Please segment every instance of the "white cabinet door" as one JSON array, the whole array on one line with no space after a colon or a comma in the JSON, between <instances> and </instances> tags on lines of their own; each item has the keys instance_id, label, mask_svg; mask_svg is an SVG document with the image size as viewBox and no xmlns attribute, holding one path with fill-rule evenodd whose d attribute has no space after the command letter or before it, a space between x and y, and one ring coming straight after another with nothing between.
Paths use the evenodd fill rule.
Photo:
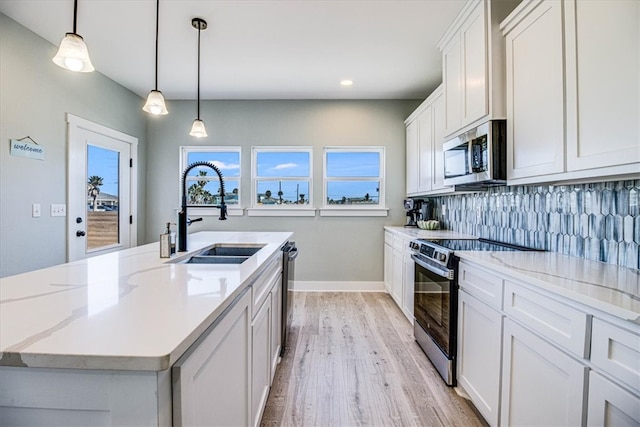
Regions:
<instances>
[{"instance_id":1,"label":"white cabinet door","mask_svg":"<svg viewBox=\"0 0 640 427\"><path fill-rule=\"evenodd\" d=\"M271 292L271 343L271 370L270 383L272 383L274 378L281 350L283 313L282 310L282 276L280 275Z\"/></svg>"},{"instance_id":2,"label":"white cabinet door","mask_svg":"<svg viewBox=\"0 0 640 427\"><path fill-rule=\"evenodd\" d=\"M414 262L410 255L412 251L406 249L403 256L404 268L403 272L404 274L403 281L402 310L409 321L413 324L414 318L414 279L415 266Z\"/></svg>"},{"instance_id":3,"label":"white cabinet door","mask_svg":"<svg viewBox=\"0 0 640 427\"><path fill-rule=\"evenodd\" d=\"M270 333L271 309L271 295L269 295L255 316L251 326L252 333L251 394L251 425L255 427L259 425L261 420L263 409L266 403L268 396L271 379L270 371L271 365Z\"/></svg>"},{"instance_id":4,"label":"white cabinet door","mask_svg":"<svg viewBox=\"0 0 640 427\"><path fill-rule=\"evenodd\" d=\"M640 398L596 373L591 370L589 382L589 399L587 421L587 426L622 427L637 427L640 423Z\"/></svg>"},{"instance_id":5,"label":"white cabinet door","mask_svg":"<svg viewBox=\"0 0 640 427\"><path fill-rule=\"evenodd\" d=\"M250 330L251 320L250 311L251 293L246 291L233 307L194 350L175 364L172 370L173 384L173 417L175 426L194 426L198 425L217 426L246 426L250 424L250 376L251 334Z\"/></svg>"},{"instance_id":6,"label":"white cabinet door","mask_svg":"<svg viewBox=\"0 0 640 427\"><path fill-rule=\"evenodd\" d=\"M392 285L393 279L393 250L391 245L385 243L384 248L384 284L386 292L391 294Z\"/></svg>"},{"instance_id":7,"label":"white cabinet door","mask_svg":"<svg viewBox=\"0 0 640 427\"><path fill-rule=\"evenodd\" d=\"M392 297L398 306L398 307L402 308L403 292L403 281L404 277L403 273L404 267L402 251L394 248L392 252L392 271L391 294Z\"/></svg>"},{"instance_id":8,"label":"white cabinet door","mask_svg":"<svg viewBox=\"0 0 640 427\"><path fill-rule=\"evenodd\" d=\"M432 159L433 161L431 186L432 190L440 190L446 188L444 184L444 159L443 148L445 133L445 121L444 98L441 90L434 100L432 105L433 119L433 140Z\"/></svg>"},{"instance_id":9,"label":"white cabinet door","mask_svg":"<svg viewBox=\"0 0 640 427\"><path fill-rule=\"evenodd\" d=\"M485 15L485 8L481 2L477 2L478 6L471 13L461 31L461 44L463 63L463 69L462 125L464 126L488 114L487 86L488 82L486 26Z\"/></svg>"},{"instance_id":10,"label":"white cabinet door","mask_svg":"<svg viewBox=\"0 0 640 427\"><path fill-rule=\"evenodd\" d=\"M584 1L566 0L567 67L567 169L571 171L601 167L622 165L640 162L640 2L625 0L594 0Z\"/></svg>"},{"instance_id":11,"label":"white cabinet door","mask_svg":"<svg viewBox=\"0 0 640 427\"><path fill-rule=\"evenodd\" d=\"M584 426L587 374L588 368L579 362L509 319L505 318L504 323L503 352L503 367L500 424L504 426L539 425Z\"/></svg>"},{"instance_id":12,"label":"white cabinet door","mask_svg":"<svg viewBox=\"0 0 640 427\"><path fill-rule=\"evenodd\" d=\"M418 174L419 172L418 183L418 190L420 194L424 194L426 192L431 190L431 179L433 172L432 168L433 130L433 125L432 106L428 105L420 115L418 119L419 125L418 151L417 155L419 160Z\"/></svg>"},{"instance_id":13,"label":"white cabinet door","mask_svg":"<svg viewBox=\"0 0 640 427\"><path fill-rule=\"evenodd\" d=\"M407 157L406 161L407 175L407 195L414 196L423 196L431 194L441 194L443 189L447 188L444 184L444 159L442 147L444 143L445 111L444 99L442 86L438 86L432 93L414 112L405 122L407 126L407 134L406 149Z\"/></svg>"},{"instance_id":14,"label":"white cabinet door","mask_svg":"<svg viewBox=\"0 0 640 427\"><path fill-rule=\"evenodd\" d=\"M445 100L445 127L447 135L451 134L462 127L462 110L464 79L462 64L461 45L461 37L455 37L443 51L442 62L443 60L443 77Z\"/></svg>"},{"instance_id":15,"label":"white cabinet door","mask_svg":"<svg viewBox=\"0 0 640 427\"><path fill-rule=\"evenodd\" d=\"M418 154L419 148L419 124L417 119L407 125L406 130L406 191L407 195L413 195L418 193L419 177L420 172L419 169L419 158Z\"/></svg>"},{"instance_id":16,"label":"white cabinet door","mask_svg":"<svg viewBox=\"0 0 640 427\"><path fill-rule=\"evenodd\" d=\"M502 337L502 316L499 312L476 299L462 290L459 294L458 311L458 383L469 395L475 406L491 426L498 426L500 390Z\"/></svg>"},{"instance_id":17,"label":"white cabinet door","mask_svg":"<svg viewBox=\"0 0 640 427\"><path fill-rule=\"evenodd\" d=\"M563 172L564 168L564 74L563 59L562 2L553 0L538 3L530 2L522 11L517 26L506 28L507 100L507 115L508 119L507 134L507 163L508 179L514 179Z\"/></svg>"}]
</instances>

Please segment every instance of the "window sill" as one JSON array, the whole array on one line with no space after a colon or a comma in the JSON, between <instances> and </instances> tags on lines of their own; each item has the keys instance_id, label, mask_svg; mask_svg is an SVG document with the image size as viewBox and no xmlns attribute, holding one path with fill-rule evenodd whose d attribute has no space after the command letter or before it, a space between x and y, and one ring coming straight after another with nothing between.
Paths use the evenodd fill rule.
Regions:
<instances>
[{"instance_id":1,"label":"window sill","mask_svg":"<svg viewBox=\"0 0 640 427\"><path fill-rule=\"evenodd\" d=\"M320 216L329 217L384 217L388 216L388 208L366 208L348 207L343 208L320 208Z\"/></svg>"},{"instance_id":2,"label":"window sill","mask_svg":"<svg viewBox=\"0 0 640 427\"><path fill-rule=\"evenodd\" d=\"M316 213L316 209L308 207L302 208L289 207L289 208L266 207L262 208L247 208L247 212L248 216L276 217L315 217Z\"/></svg>"}]
</instances>

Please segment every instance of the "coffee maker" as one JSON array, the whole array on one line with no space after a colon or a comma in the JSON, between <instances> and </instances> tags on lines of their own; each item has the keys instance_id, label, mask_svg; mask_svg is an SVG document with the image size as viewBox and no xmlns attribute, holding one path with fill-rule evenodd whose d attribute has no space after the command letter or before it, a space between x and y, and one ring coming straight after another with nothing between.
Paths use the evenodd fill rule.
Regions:
<instances>
[{"instance_id":1,"label":"coffee maker","mask_svg":"<svg viewBox=\"0 0 640 427\"><path fill-rule=\"evenodd\" d=\"M404 199L404 208L406 212L407 220L405 227L417 227L417 221L423 220L427 220L432 219L433 213L433 204L430 200L412 199Z\"/></svg>"},{"instance_id":2,"label":"coffee maker","mask_svg":"<svg viewBox=\"0 0 640 427\"><path fill-rule=\"evenodd\" d=\"M420 212L423 201L418 199L404 199L404 208L406 212L407 219L405 227L417 227L417 221L421 220L420 216Z\"/></svg>"}]
</instances>

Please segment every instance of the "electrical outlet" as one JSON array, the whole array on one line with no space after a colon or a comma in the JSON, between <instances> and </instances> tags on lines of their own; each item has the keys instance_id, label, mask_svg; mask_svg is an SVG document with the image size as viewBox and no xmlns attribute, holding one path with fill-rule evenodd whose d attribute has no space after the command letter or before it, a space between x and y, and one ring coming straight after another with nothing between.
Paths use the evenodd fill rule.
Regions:
<instances>
[{"instance_id":1,"label":"electrical outlet","mask_svg":"<svg viewBox=\"0 0 640 427\"><path fill-rule=\"evenodd\" d=\"M32 205L32 217L36 218L41 216L41 206L39 203L35 203L33 204Z\"/></svg>"},{"instance_id":2,"label":"electrical outlet","mask_svg":"<svg viewBox=\"0 0 640 427\"><path fill-rule=\"evenodd\" d=\"M51 217L62 217L66 216L66 205L64 204L51 204Z\"/></svg>"}]
</instances>

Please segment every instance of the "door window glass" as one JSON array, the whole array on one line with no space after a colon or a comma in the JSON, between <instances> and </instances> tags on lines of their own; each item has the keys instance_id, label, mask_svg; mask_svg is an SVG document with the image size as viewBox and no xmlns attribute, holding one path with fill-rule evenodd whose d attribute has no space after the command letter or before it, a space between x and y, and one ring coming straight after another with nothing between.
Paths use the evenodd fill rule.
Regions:
<instances>
[{"instance_id":1,"label":"door window glass","mask_svg":"<svg viewBox=\"0 0 640 427\"><path fill-rule=\"evenodd\" d=\"M119 192L120 154L116 151L87 144L87 229L86 233L87 251L94 250L108 246L119 244L120 229L119 218Z\"/></svg>"}]
</instances>

